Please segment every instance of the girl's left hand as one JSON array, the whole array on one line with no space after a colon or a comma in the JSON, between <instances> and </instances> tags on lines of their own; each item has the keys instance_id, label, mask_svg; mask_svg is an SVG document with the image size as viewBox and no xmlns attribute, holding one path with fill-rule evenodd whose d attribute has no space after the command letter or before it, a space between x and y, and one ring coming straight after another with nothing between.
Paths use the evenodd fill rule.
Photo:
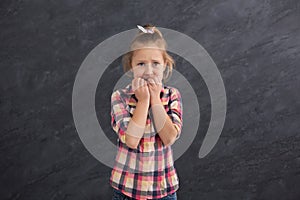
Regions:
<instances>
[{"instance_id":1,"label":"girl's left hand","mask_svg":"<svg viewBox=\"0 0 300 200\"><path fill-rule=\"evenodd\" d=\"M160 93L162 88L162 84L160 80L156 77L152 78L149 78L147 82L150 94L150 98L152 102L156 100L160 100Z\"/></svg>"}]
</instances>

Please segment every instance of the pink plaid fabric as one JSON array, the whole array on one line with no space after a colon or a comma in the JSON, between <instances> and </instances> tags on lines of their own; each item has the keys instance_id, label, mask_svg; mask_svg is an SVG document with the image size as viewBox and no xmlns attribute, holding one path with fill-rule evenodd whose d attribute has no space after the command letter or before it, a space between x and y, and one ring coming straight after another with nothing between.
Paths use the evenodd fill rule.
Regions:
<instances>
[{"instance_id":1,"label":"pink plaid fabric","mask_svg":"<svg viewBox=\"0 0 300 200\"><path fill-rule=\"evenodd\" d=\"M171 146L165 146L156 131L153 122L151 112L148 112L144 135L141 139L137 149L130 149L125 143L125 133L129 122L132 116L136 106L137 100L132 89L131 84L129 84L123 89L117 90L111 94L111 124L113 129L118 135L118 151L116 156L114 168L111 173L110 182L111 186L129 197L136 199L152 199L161 198L177 191L179 187L179 181L173 161L173 154ZM163 86L160 95L162 104L173 123L175 127L179 132L177 139L180 138L182 126L182 103L181 96L178 90L175 88L167 86Z\"/></svg>"}]
</instances>

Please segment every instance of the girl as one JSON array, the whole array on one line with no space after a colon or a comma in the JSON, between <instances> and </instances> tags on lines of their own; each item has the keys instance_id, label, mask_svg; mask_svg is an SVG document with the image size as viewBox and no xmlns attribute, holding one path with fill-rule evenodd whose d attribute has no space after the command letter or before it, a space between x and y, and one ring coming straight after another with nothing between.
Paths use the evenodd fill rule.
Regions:
<instances>
[{"instance_id":1,"label":"girl","mask_svg":"<svg viewBox=\"0 0 300 200\"><path fill-rule=\"evenodd\" d=\"M113 188L113 199L177 199L176 191L179 189L179 181L173 161L173 156L171 146L180 136L182 127L182 102L180 93L176 88L164 85L171 72L174 64L174 59L166 52L166 43L160 31L152 25L148 24L142 27L138 26L140 30L132 42L128 53L124 55L122 61L125 72L129 71L133 73L133 81L123 89L120 89L113 92L111 98L111 124L113 129L118 135L118 150L114 167L111 173L110 184Z\"/></svg>"}]
</instances>

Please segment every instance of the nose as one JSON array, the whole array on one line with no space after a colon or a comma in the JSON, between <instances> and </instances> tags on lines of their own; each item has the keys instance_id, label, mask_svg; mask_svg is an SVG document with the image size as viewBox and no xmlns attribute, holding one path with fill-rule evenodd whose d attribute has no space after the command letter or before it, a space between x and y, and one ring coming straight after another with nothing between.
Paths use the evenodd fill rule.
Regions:
<instances>
[{"instance_id":1,"label":"nose","mask_svg":"<svg viewBox=\"0 0 300 200\"><path fill-rule=\"evenodd\" d=\"M152 65L151 64L147 64L145 70L144 74L149 76L150 75L154 74L153 73Z\"/></svg>"}]
</instances>

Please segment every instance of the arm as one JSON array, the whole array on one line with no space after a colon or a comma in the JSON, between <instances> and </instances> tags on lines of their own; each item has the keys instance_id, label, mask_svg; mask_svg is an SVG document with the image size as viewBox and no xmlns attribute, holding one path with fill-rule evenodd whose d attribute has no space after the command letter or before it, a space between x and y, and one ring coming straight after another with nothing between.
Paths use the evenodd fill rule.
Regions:
<instances>
[{"instance_id":1,"label":"arm","mask_svg":"<svg viewBox=\"0 0 300 200\"><path fill-rule=\"evenodd\" d=\"M138 101L136 105L136 109L135 109L132 117L128 125L129 126L131 125L132 121L136 124L140 126L145 126L148 112L148 108L149 102L147 101ZM131 135L126 133L125 138L126 145L131 148L136 149L139 143L141 138L139 137L135 137Z\"/></svg>"},{"instance_id":2,"label":"arm","mask_svg":"<svg viewBox=\"0 0 300 200\"><path fill-rule=\"evenodd\" d=\"M150 99L150 95L147 86L144 86L143 81L139 78L135 78L132 82L135 87L136 87L134 91L138 100L136 107L132 117L131 117L129 112L128 107L119 91L113 92L111 99L111 118L112 116L111 125L114 130L118 135L121 142L126 144L129 148L137 148L141 138L143 135L147 117ZM141 85L138 85L137 81L141 81Z\"/></svg>"},{"instance_id":3,"label":"arm","mask_svg":"<svg viewBox=\"0 0 300 200\"><path fill-rule=\"evenodd\" d=\"M151 105L156 106L156 108L152 110L155 124L160 123L164 120L164 124L162 128L158 128L158 133L161 139L165 146L167 146L172 145L175 141L177 137L178 133L177 129L175 127L172 122L170 118L164 109L160 99L154 99L151 104ZM161 109L157 108L157 106L161 106L163 108Z\"/></svg>"},{"instance_id":4,"label":"arm","mask_svg":"<svg viewBox=\"0 0 300 200\"><path fill-rule=\"evenodd\" d=\"M132 118L130 115L129 111L125 102L124 99L120 93L120 92L117 91L112 94L111 99L111 125L113 129L118 135L118 136L122 143L125 143L128 147L136 149L140 141L140 137L134 136L134 132L130 134L128 134L128 127L134 127L135 126L131 124L136 124L141 127L145 126L148 112L149 101L142 101L142 100L137 102L135 111L134 112ZM131 128L131 131L135 129Z\"/></svg>"},{"instance_id":5,"label":"arm","mask_svg":"<svg viewBox=\"0 0 300 200\"><path fill-rule=\"evenodd\" d=\"M160 100L158 97L151 99L151 104L155 125L155 126L161 139L166 146L171 145L178 139L181 133L182 123L182 105L181 96L178 90L174 88L173 88L169 91L171 92L170 96L169 109L168 114L166 111Z\"/></svg>"}]
</instances>

